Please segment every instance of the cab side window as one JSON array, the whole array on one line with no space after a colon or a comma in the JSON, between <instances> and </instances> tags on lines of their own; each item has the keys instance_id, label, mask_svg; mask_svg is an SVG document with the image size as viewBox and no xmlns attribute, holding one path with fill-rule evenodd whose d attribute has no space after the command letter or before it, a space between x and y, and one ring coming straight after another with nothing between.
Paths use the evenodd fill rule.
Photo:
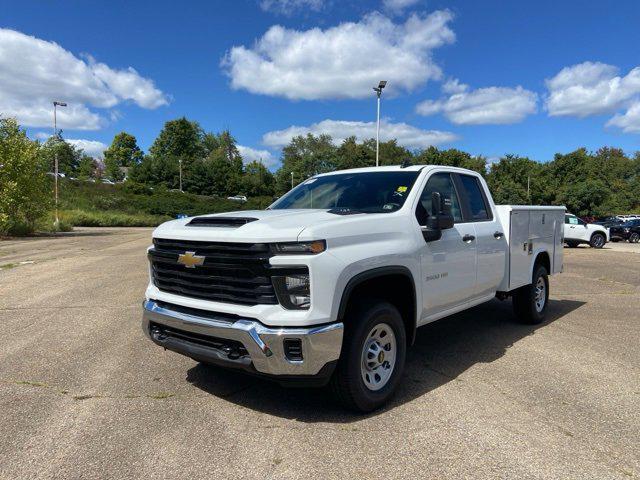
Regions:
<instances>
[{"instance_id":1,"label":"cab side window","mask_svg":"<svg viewBox=\"0 0 640 480\"><path fill-rule=\"evenodd\" d=\"M489 220L492 215L482 192L482 189L479 180L475 177L468 175L459 175L461 183L468 200L469 212L471 221L478 221Z\"/></svg>"},{"instance_id":2,"label":"cab side window","mask_svg":"<svg viewBox=\"0 0 640 480\"><path fill-rule=\"evenodd\" d=\"M427 217L432 213L432 193L438 192L443 199L449 199L451 203L451 213L456 223L461 222L462 218L459 200L455 188L453 181L449 173L435 173L429 179L421 195L419 203L416 212L416 216L420 225L425 225Z\"/></svg>"},{"instance_id":3,"label":"cab side window","mask_svg":"<svg viewBox=\"0 0 640 480\"><path fill-rule=\"evenodd\" d=\"M565 224L578 225L579 223L578 218L574 216L567 216L569 215L565 216Z\"/></svg>"}]
</instances>

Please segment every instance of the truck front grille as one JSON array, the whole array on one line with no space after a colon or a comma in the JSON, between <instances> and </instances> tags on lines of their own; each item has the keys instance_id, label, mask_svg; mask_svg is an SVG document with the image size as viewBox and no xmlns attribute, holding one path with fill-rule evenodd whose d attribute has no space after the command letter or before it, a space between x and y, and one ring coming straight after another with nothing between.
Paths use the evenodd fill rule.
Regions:
<instances>
[{"instance_id":1,"label":"truck front grille","mask_svg":"<svg viewBox=\"0 0 640 480\"><path fill-rule=\"evenodd\" d=\"M154 246L149 252L153 282L162 291L178 295L213 301L250 305L263 304L276 304L277 300L271 278L272 269L269 263L271 252L268 244L254 243L230 243L159 239L154 239ZM197 256L204 257L203 264L190 269L178 262L179 256L191 251Z\"/></svg>"}]
</instances>

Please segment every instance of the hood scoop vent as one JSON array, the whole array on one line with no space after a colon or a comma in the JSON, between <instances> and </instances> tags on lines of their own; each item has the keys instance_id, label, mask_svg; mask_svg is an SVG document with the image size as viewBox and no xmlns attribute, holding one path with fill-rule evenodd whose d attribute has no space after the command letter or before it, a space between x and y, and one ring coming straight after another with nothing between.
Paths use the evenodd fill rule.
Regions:
<instances>
[{"instance_id":1,"label":"hood scoop vent","mask_svg":"<svg viewBox=\"0 0 640 480\"><path fill-rule=\"evenodd\" d=\"M258 220L257 218L239 217L196 217L186 224L187 226L202 227L212 227L233 228L237 228L254 221Z\"/></svg>"}]
</instances>

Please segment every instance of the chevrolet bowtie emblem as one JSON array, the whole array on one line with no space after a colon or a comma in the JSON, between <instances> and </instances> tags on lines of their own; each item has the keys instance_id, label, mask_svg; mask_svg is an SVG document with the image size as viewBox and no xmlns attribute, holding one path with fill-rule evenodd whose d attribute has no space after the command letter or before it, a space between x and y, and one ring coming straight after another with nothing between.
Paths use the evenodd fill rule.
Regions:
<instances>
[{"instance_id":1,"label":"chevrolet bowtie emblem","mask_svg":"<svg viewBox=\"0 0 640 480\"><path fill-rule=\"evenodd\" d=\"M188 268L193 268L203 265L205 258L204 256L195 255L195 252L190 252L188 251L183 254L179 254L177 262L181 264Z\"/></svg>"}]
</instances>

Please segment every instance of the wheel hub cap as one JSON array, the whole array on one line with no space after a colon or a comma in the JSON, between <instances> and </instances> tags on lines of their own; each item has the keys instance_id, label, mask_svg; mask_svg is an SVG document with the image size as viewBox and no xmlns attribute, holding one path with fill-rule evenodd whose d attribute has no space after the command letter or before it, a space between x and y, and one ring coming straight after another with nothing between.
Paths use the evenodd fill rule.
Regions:
<instances>
[{"instance_id":1,"label":"wheel hub cap","mask_svg":"<svg viewBox=\"0 0 640 480\"><path fill-rule=\"evenodd\" d=\"M537 281L535 287L535 294L534 299L535 305L537 312L541 312L544 308L546 300L546 284L544 278L540 277Z\"/></svg>"},{"instance_id":2,"label":"wheel hub cap","mask_svg":"<svg viewBox=\"0 0 640 480\"><path fill-rule=\"evenodd\" d=\"M361 366L361 375L364 383L367 388L372 391L377 391L384 387L388 382L394 370L397 351L397 343L392 329L387 323L381 323L372 328L366 338L363 348Z\"/></svg>"}]
</instances>

